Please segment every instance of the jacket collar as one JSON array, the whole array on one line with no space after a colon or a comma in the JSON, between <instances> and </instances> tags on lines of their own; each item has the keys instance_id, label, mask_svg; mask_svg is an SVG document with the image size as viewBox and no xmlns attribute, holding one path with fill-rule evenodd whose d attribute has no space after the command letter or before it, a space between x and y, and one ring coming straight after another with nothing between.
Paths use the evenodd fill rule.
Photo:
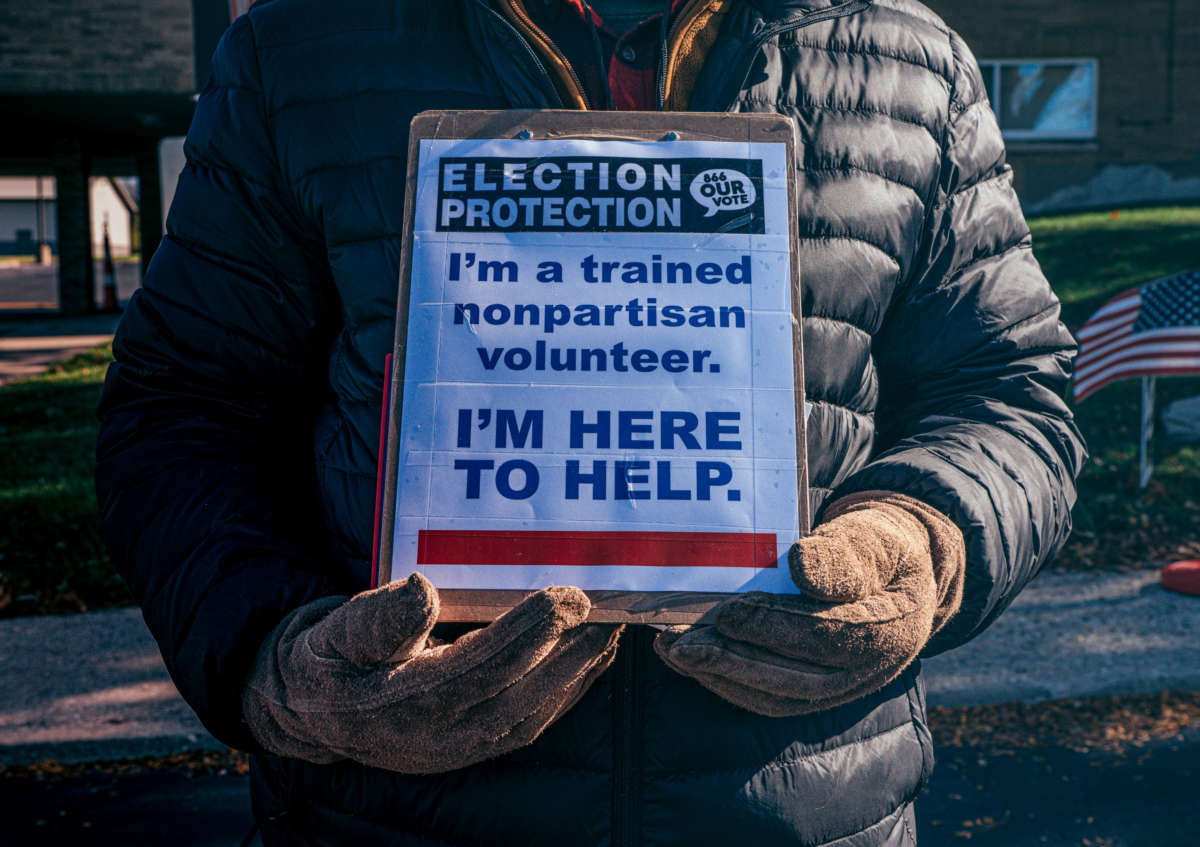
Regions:
<instances>
[{"instance_id":1,"label":"jacket collar","mask_svg":"<svg viewBox=\"0 0 1200 847\"><path fill-rule=\"evenodd\" d=\"M779 22L794 18L798 20L814 12L831 10L846 4L852 0L746 0L747 4L757 10L767 22Z\"/></svg>"}]
</instances>

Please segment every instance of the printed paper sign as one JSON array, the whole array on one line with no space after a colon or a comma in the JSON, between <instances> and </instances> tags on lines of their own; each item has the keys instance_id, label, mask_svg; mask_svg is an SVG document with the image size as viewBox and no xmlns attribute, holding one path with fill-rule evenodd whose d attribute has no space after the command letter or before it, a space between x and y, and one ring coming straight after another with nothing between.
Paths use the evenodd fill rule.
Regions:
<instances>
[{"instance_id":1,"label":"printed paper sign","mask_svg":"<svg viewBox=\"0 0 1200 847\"><path fill-rule=\"evenodd\" d=\"M534 589L553 584L634 591L793 592L785 554L798 535L795 387L786 147L779 143L668 141L424 139L420 141L391 566L397 579L419 569L440 588Z\"/></svg>"}]
</instances>

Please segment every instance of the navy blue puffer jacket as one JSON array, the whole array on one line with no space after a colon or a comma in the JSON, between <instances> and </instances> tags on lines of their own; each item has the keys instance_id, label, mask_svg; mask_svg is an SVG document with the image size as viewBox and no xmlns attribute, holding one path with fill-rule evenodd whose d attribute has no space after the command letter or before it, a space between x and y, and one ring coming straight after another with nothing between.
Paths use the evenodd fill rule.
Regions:
<instances>
[{"instance_id":1,"label":"navy blue puffer jacket","mask_svg":"<svg viewBox=\"0 0 1200 847\"><path fill-rule=\"evenodd\" d=\"M256 5L223 38L195 116L165 238L121 323L102 402L97 487L107 539L183 694L213 733L235 747L254 749L240 717L240 689L262 638L289 610L323 595L358 591L368 584L382 367L392 342L409 121L425 108L559 107L552 82L513 28L481 0L418 3L399 0L278 0ZM968 540L968 572L963 609L928 647L929 654L957 646L985 628L1065 540L1083 447L1062 399L1075 347L1033 254L977 64L960 38L915 0L753 0L733 3L694 90L692 110L778 112L799 125L799 217L813 506L855 490L888 489L919 497L953 518ZM649 648L652 631L628 631L616 664L572 711L531 746L501 759L437 776L402 776L344 763L320 766L262 755L255 758L254 800L269 842L420 844L912 844L912 800L933 764L917 666L877 693L824 713L772 720L739 710L664 667Z\"/></svg>"}]
</instances>

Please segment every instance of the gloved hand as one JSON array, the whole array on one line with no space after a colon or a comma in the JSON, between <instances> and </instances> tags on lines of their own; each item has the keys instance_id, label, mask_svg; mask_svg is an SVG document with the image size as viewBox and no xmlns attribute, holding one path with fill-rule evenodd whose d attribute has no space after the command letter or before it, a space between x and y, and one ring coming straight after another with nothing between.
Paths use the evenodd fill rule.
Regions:
<instances>
[{"instance_id":1,"label":"gloved hand","mask_svg":"<svg viewBox=\"0 0 1200 847\"><path fill-rule=\"evenodd\" d=\"M961 605L965 567L965 543L961 532L950 519L921 501L892 492L872 491L843 497L825 509L825 522L790 548L789 563L792 579L805 594L786 596L753 591L727 599L715 609L715 624L667 629L656 638L655 651L668 665L736 705L767 716L791 716L829 708L883 687L902 672Z\"/></svg>"},{"instance_id":2,"label":"gloved hand","mask_svg":"<svg viewBox=\"0 0 1200 847\"><path fill-rule=\"evenodd\" d=\"M243 715L254 739L270 752L321 764L344 759L403 773L433 773L457 769L526 746L576 702L615 657L620 627L583 623L591 607L587 596L575 587L551 587L536 593L486 627L469 632L450 644L433 646L428 637L440 611L436 589L419 573L406 580L355 595L320 599L291 612L265 640L243 693Z\"/></svg>"}]
</instances>

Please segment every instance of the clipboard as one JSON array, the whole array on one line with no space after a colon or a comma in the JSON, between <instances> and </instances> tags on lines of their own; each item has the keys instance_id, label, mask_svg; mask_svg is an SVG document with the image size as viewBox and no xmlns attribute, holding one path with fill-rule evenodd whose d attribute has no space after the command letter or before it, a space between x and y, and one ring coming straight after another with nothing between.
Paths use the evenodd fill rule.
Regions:
<instances>
[{"instance_id":1,"label":"clipboard","mask_svg":"<svg viewBox=\"0 0 1200 847\"><path fill-rule=\"evenodd\" d=\"M490 622L545 584L581 584L593 603L589 621L664 624L694 623L725 597L742 590L788 591L786 546L810 529L796 206L796 129L791 119L776 115L552 110L452 111L422 112L411 121L394 349L386 368L377 483L373 584L380 585L420 569L439 588L442 621ZM653 407L646 397L721 397L725 411ZM768 515L781 529L772 533L736 523L742 514ZM709 502L724 508L711 528L704 523ZM734 488L745 476L776 491ZM594 394L613 399L612 408L590 408ZM752 441L757 453L722 461ZM748 398L739 411L728 411L738 391ZM513 585L528 574L551 581ZM690 514L676 530L671 515ZM706 393L704 379L724 381Z\"/></svg>"}]
</instances>

